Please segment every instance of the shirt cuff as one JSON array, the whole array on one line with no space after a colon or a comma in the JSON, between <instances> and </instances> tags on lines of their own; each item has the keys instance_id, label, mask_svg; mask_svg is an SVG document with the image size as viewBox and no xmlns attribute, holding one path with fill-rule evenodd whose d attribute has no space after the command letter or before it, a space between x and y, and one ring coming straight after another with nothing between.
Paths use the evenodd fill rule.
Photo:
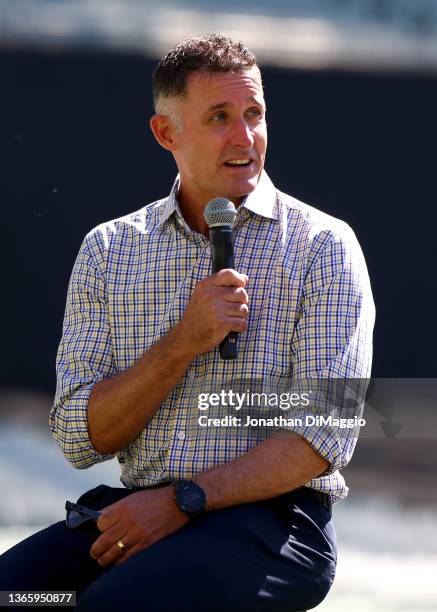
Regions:
<instances>
[{"instance_id":1,"label":"shirt cuff","mask_svg":"<svg viewBox=\"0 0 437 612\"><path fill-rule=\"evenodd\" d=\"M51 410L49 421L50 428L57 443L68 462L77 469L85 469L95 464L114 458L116 454L102 454L96 451L92 445L89 433L87 416L88 404L92 389L98 381L93 382L78 389L68 398L55 403Z\"/></svg>"}]
</instances>

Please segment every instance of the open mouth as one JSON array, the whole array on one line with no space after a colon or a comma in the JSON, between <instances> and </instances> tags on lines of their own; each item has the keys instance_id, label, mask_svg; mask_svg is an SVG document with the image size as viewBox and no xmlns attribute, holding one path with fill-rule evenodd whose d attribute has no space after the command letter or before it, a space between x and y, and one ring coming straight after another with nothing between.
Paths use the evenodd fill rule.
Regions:
<instances>
[{"instance_id":1,"label":"open mouth","mask_svg":"<svg viewBox=\"0 0 437 612\"><path fill-rule=\"evenodd\" d=\"M253 164L253 160L248 158L241 158L243 159L233 160L229 160L223 164L226 165L224 166L231 168L247 168Z\"/></svg>"}]
</instances>

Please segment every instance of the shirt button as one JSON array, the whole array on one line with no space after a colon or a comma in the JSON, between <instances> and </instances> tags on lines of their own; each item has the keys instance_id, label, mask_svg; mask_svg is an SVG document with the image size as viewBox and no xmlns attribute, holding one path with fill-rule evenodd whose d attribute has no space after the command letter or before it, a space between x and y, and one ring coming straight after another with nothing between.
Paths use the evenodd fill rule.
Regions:
<instances>
[{"instance_id":1,"label":"shirt button","mask_svg":"<svg viewBox=\"0 0 437 612\"><path fill-rule=\"evenodd\" d=\"M182 430L181 432L178 432L177 437L177 439L182 441L183 440L185 439L185 434Z\"/></svg>"},{"instance_id":2,"label":"shirt button","mask_svg":"<svg viewBox=\"0 0 437 612\"><path fill-rule=\"evenodd\" d=\"M190 379L191 380L195 378L195 374L194 371L189 371L187 375L188 379Z\"/></svg>"}]
</instances>

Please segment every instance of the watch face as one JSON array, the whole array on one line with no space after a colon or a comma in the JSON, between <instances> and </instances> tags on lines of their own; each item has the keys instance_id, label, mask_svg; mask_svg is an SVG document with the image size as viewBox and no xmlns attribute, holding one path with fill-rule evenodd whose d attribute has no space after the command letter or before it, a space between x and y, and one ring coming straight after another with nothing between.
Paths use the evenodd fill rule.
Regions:
<instances>
[{"instance_id":1,"label":"watch face","mask_svg":"<svg viewBox=\"0 0 437 612\"><path fill-rule=\"evenodd\" d=\"M177 501L182 510L188 514L202 512L204 509L206 499L205 494L202 488L193 482L188 482L178 486L177 495L176 494Z\"/></svg>"}]
</instances>

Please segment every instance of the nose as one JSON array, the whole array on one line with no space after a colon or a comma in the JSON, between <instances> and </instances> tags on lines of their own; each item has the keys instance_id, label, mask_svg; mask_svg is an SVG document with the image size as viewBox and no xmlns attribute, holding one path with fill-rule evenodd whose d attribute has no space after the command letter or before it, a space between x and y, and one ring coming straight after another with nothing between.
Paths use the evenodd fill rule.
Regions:
<instances>
[{"instance_id":1,"label":"nose","mask_svg":"<svg viewBox=\"0 0 437 612\"><path fill-rule=\"evenodd\" d=\"M234 146L238 146L247 149L252 147L254 143L254 138L251 127L247 121L244 117L239 117L241 118L236 119L233 126L231 139Z\"/></svg>"}]
</instances>

